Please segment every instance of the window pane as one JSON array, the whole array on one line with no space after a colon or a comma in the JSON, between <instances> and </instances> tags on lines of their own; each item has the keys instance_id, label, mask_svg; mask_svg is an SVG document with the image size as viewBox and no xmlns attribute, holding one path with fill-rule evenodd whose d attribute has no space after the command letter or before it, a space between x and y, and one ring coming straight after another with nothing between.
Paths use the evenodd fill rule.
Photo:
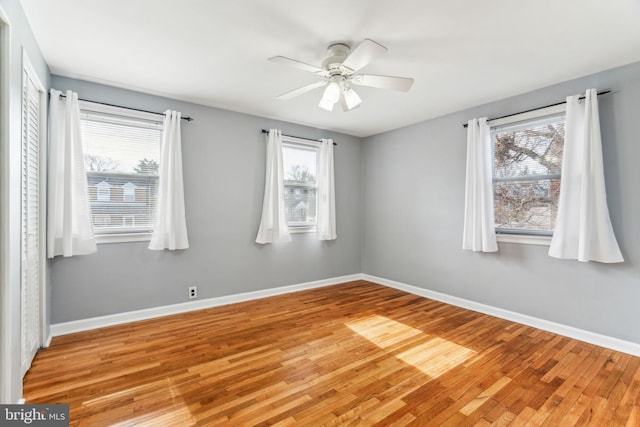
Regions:
<instances>
[{"instance_id":1,"label":"window pane","mask_svg":"<svg viewBox=\"0 0 640 427\"><path fill-rule=\"evenodd\" d=\"M283 144L284 188L285 186L285 208L287 220L289 226L314 226L316 223L316 194L317 148L299 145Z\"/></svg>"},{"instance_id":2,"label":"window pane","mask_svg":"<svg viewBox=\"0 0 640 427\"><path fill-rule=\"evenodd\" d=\"M289 226L304 226L315 225L316 221L316 188L312 187L292 186L285 186L285 207Z\"/></svg>"},{"instance_id":3,"label":"window pane","mask_svg":"<svg viewBox=\"0 0 640 427\"><path fill-rule=\"evenodd\" d=\"M161 128L159 124L138 119L83 111L81 115L81 128L93 225L95 234L141 232L147 232L152 230L155 220L160 152ZM120 114L126 114L126 109Z\"/></svg>"},{"instance_id":4,"label":"window pane","mask_svg":"<svg viewBox=\"0 0 640 427\"><path fill-rule=\"evenodd\" d=\"M493 176L495 225L497 229L521 230L525 233L534 231L551 233L554 229L558 203L564 141L564 114L552 116L492 129L492 138L494 158Z\"/></svg>"},{"instance_id":5,"label":"window pane","mask_svg":"<svg viewBox=\"0 0 640 427\"><path fill-rule=\"evenodd\" d=\"M554 230L557 211L557 203L559 195L560 183L559 178L549 180L512 182L499 182L494 184L495 216L496 228L550 231Z\"/></svg>"},{"instance_id":6,"label":"window pane","mask_svg":"<svg viewBox=\"0 0 640 427\"><path fill-rule=\"evenodd\" d=\"M283 153L284 175L285 184L310 184L315 185L316 178L317 158L317 149L313 148L299 147L295 147L288 145L283 145Z\"/></svg>"},{"instance_id":7,"label":"window pane","mask_svg":"<svg viewBox=\"0 0 640 427\"><path fill-rule=\"evenodd\" d=\"M564 116L532 122L515 127L510 127L494 130L492 135L495 157L494 178L503 178L536 175L559 174L561 170L564 138Z\"/></svg>"},{"instance_id":8,"label":"window pane","mask_svg":"<svg viewBox=\"0 0 640 427\"><path fill-rule=\"evenodd\" d=\"M161 130L138 127L83 118L81 124L82 140L87 171L129 173L139 173L157 175L160 155L160 144Z\"/></svg>"},{"instance_id":9,"label":"window pane","mask_svg":"<svg viewBox=\"0 0 640 427\"><path fill-rule=\"evenodd\" d=\"M155 211L157 198L158 176L153 176L138 174L122 174L107 172L97 172L87 171L88 187L94 231L97 234L152 231L155 220Z\"/></svg>"}]
</instances>

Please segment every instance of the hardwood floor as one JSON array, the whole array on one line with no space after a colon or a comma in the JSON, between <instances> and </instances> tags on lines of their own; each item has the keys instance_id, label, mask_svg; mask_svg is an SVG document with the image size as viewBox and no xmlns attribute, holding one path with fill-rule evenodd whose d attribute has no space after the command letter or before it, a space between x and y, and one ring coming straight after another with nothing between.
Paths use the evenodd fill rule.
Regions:
<instances>
[{"instance_id":1,"label":"hardwood floor","mask_svg":"<svg viewBox=\"0 0 640 427\"><path fill-rule=\"evenodd\" d=\"M640 358L362 281L328 287L53 338L50 348L40 351L24 381L24 393L28 403L70 403L71 425L141 425L164 426L212 425L268 425L463 426L467 425L620 426L640 425Z\"/></svg>"}]
</instances>

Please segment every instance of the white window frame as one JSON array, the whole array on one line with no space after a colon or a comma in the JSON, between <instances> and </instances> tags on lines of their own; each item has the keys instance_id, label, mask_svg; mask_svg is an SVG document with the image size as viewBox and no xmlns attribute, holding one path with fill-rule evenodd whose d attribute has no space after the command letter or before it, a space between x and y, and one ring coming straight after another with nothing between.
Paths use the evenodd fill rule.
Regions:
<instances>
[{"instance_id":1,"label":"white window frame","mask_svg":"<svg viewBox=\"0 0 640 427\"><path fill-rule=\"evenodd\" d=\"M531 111L503 118L490 121L490 130L493 131L493 128L501 127L512 124L563 114L566 112L566 103L560 104ZM552 235L542 234L534 232L515 232L499 231L496 229L497 242L548 246L551 244ZM495 156L492 152L492 162L495 162Z\"/></svg>"},{"instance_id":2,"label":"white window frame","mask_svg":"<svg viewBox=\"0 0 640 427\"><path fill-rule=\"evenodd\" d=\"M282 145L297 148L303 147L308 149L312 148L316 150L316 164L318 161L318 153L320 145L319 141L310 140L282 135ZM287 222L290 234L305 233L312 233L317 231L317 224L309 225L290 225L288 221ZM316 191L316 209L317 207L317 175L316 178L316 183L315 187ZM317 174L318 166L316 165L316 176ZM285 192L287 191L287 187L285 185Z\"/></svg>"},{"instance_id":3,"label":"white window frame","mask_svg":"<svg viewBox=\"0 0 640 427\"><path fill-rule=\"evenodd\" d=\"M83 111L95 112L118 116L125 118L129 118L157 123L156 124L161 127L162 125L162 114L151 113L119 107L80 100L79 104L81 115ZM125 243L147 241L151 241L152 231L144 232L139 232L130 232L103 234L96 234L96 244Z\"/></svg>"}]
</instances>

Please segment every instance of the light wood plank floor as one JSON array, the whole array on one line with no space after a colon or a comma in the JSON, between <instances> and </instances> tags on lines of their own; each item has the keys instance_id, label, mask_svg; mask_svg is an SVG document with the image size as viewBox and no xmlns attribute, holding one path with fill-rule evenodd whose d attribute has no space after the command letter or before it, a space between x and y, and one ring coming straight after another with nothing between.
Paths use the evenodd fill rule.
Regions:
<instances>
[{"instance_id":1,"label":"light wood plank floor","mask_svg":"<svg viewBox=\"0 0 640 427\"><path fill-rule=\"evenodd\" d=\"M363 281L355 282L54 338L50 347L38 354L24 382L24 393L28 403L70 403L72 425L128 425L175 426L202 425L266 425L463 426L468 425L625 426L640 425L640 358L448 305Z\"/></svg>"}]
</instances>

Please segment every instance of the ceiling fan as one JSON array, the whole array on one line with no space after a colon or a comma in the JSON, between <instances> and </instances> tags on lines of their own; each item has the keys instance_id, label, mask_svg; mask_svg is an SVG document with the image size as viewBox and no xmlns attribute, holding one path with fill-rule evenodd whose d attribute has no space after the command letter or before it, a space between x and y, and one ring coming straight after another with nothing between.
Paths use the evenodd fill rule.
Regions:
<instances>
[{"instance_id":1,"label":"ceiling fan","mask_svg":"<svg viewBox=\"0 0 640 427\"><path fill-rule=\"evenodd\" d=\"M323 60L321 67L312 65L282 56L276 56L267 59L270 61L287 65L313 73L323 79L298 88L280 95L276 98L283 100L287 100L323 86L326 86L318 106L328 111L332 111L335 104L340 101L344 112L358 107L362 103L361 99L353 89L352 85L358 85L405 92L409 90L414 82L413 78L359 74L358 71L379 56L387 52L387 48L369 39L365 39L352 50L349 45L342 43L335 43L328 46L329 56Z\"/></svg>"}]
</instances>

